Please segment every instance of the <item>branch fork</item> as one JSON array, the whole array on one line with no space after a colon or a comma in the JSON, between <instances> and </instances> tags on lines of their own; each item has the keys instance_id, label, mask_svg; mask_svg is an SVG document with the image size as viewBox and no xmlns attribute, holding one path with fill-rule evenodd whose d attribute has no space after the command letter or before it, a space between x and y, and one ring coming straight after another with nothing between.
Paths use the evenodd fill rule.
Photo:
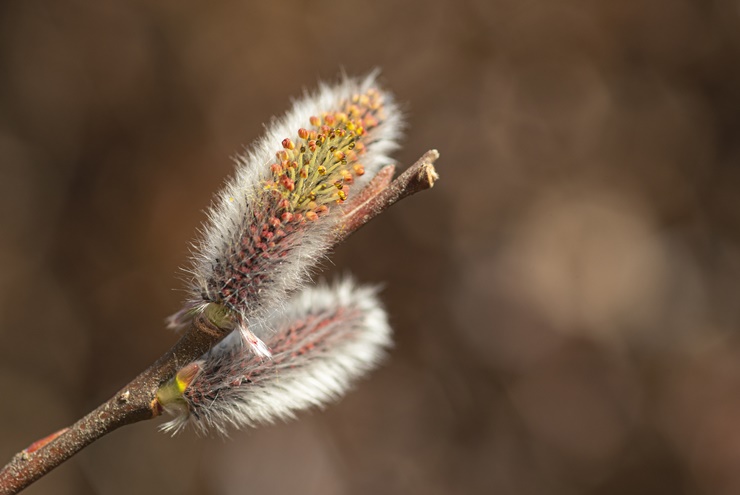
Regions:
<instances>
[{"instance_id":1,"label":"branch fork","mask_svg":"<svg viewBox=\"0 0 740 495\"><path fill-rule=\"evenodd\" d=\"M71 426L35 442L15 456L0 472L0 495L16 494L94 441L122 426L153 418L161 414L162 408L157 399L156 394L161 385L171 379L181 367L199 358L231 332L232 328L220 328L202 314L196 318L177 343L153 364L107 401ZM434 165L439 156L437 150L430 150L396 179L392 180L395 167L391 165L382 169L366 187L348 204L340 227L335 233L334 245L340 242L401 199L432 187L438 178Z\"/></svg>"}]
</instances>

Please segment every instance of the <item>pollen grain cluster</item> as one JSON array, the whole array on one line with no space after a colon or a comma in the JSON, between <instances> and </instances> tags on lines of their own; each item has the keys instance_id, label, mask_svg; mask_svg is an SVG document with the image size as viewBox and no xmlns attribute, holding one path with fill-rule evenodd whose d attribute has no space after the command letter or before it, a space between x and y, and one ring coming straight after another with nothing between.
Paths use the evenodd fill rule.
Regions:
<instances>
[{"instance_id":1,"label":"pollen grain cluster","mask_svg":"<svg viewBox=\"0 0 740 495\"><path fill-rule=\"evenodd\" d=\"M269 166L273 176L265 182L265 189L279 193L281 215L289 218L294 215L312 221L328 211L332 204L344 202L348 197L350 186L354 183L355 177L364 175L365 169L360 160L367 150L363 138L384 119L381 94L372 88L362 94L355 94L340 110L310 117L307 128L301 127L293 137L286 137L282 142L282 149L276 153L276 162Z\"/></svg>"}]
</instances>

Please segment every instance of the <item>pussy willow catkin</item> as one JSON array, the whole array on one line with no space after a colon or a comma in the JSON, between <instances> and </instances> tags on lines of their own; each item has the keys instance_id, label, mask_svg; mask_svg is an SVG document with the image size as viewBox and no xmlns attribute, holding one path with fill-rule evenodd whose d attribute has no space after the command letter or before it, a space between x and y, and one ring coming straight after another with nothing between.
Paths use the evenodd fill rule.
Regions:
<instances>
[{"instance_id":1,"label":"pussy willow catkin","mask_svg":"<svg viewBox=\"0 0 740 495\"><path fill-rule=\"evenodd\" d=\"M396 148L402 120L392 96L378 87L374 75L361 79L345 78L337 85L321 85L318 91L295 102L289 113L269 125L265 135L239 158L236 173L215 199L193 257L188 299L183 309L170 319L171 326L181 327L201 313L219 327L236 330L207 354L180 369L176 376L158 390L157 404L177 416L163 427L173 432L192 422L199 431L226 431L229 426L241 427L293 416L299 409L322 404L341 395L355 379L374 366L391 340L387 319L374 290L356 286L348 280L331 286L303 289L312 269L319 263L335 240L345 206L390 160L386 154Z\"/></svg>"},{"instance_id":2,"label":"pussy willow catkin","mask_svg":"<svg viewBox=\"0 0 740 495\"><path fill-rule=\"evenodd\" d=\"M390 163L387 154L396 148L401 126L400 113L391 96L378 87L373 75L363 79L345 78L337 85L321 85L318 91L297 101L285 116L270 123L264 136L239 157L236 173L216 198L195 251L191 268L192 280L184 309L170 319L171 326L180 326L209 305L218 305L218 311L208 312L219 316L218 324L237 327L256 353L267 356L271 353L250 328L283 304L287 293L301 286L328 249L344 203L355 191L360 189L384 166Z\"/></svg>"}]
</instances>

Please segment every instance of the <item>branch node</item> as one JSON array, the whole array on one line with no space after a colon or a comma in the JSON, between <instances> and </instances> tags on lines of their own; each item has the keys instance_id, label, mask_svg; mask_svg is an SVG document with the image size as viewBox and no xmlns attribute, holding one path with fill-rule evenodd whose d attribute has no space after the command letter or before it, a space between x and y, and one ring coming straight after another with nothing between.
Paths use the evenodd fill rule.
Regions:
<instances>
[{"instance_id":1,"label":"branch node","mask_svg":"<svg viewBox=\"0 0 740 495\"><path fill-rule=\"evenodd\" d=\"M213 323L213 322L205 313L201 313L194 318L193 323L193 327L198 331L204 334L220 340L220 339L231 330L222 328Z\"/></svg>"}]
</instances>

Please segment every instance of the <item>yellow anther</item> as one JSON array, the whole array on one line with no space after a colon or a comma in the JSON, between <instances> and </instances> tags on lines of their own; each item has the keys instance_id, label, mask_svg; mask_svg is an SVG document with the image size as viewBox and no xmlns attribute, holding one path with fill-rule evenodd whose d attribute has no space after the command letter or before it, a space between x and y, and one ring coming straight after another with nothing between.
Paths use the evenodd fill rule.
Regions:
<instances>
[{"instance_id":1,"label":"yellow anther","mask_svg":"<svg viewBox=\"0 0 740 495\"><path fill-rule=\"evenodd\" d=\"M175 380L176 385L177 389L180 393L183 393L189 384L185 381L180 379L179 375Z\"/></svg>"}]
</instances>

